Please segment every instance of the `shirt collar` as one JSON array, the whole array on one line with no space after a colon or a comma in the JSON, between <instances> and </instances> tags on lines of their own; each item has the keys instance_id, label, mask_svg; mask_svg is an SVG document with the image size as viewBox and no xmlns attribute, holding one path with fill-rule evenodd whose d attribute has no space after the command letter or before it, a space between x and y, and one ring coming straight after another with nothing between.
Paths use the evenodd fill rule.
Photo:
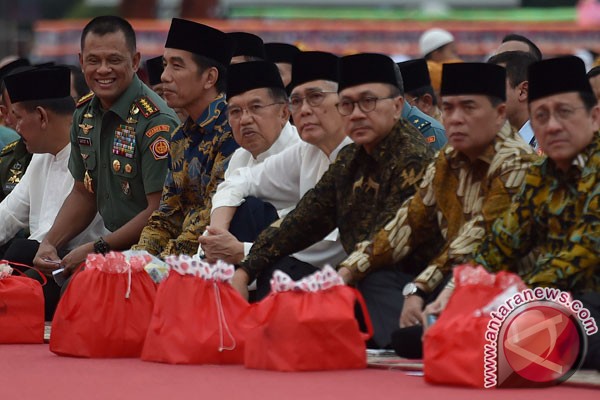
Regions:
<instances>
[{"instance_id":1,"label":"shirt collar","mask_svg":"<svg viewBox=\"0 0 600 400\"><path fill-rule=\"evenodd\" d=\"M141 80L134 74L132 81L126 90L121 95L114 104L110 107L110 111L116 114L124 121L129 117L130 109L139 92L139 88L140 88L142 84ZM95 95L92 101L95 107L100 109L101 107L100 99Z\"/></svg>"},{"instance_id":2,"label":"shirt collar","mask_svg":"<svg viewBox=\"0 0 600 400\"><path fill-rule=\"evenodd\" d=\"M490 165L497 152L496 149L510 136L514 136L510 125L507 121L496 134L492 142L486 147L481 155L476 159ZM465 165L465 163L470 163L469 158L462 153L452 147L449 144L446 150L447 157L452 167L459 167Z\"/></svg>"},{"instance_id":3,"label":"shirt collar","mask_svg":"<svg viewBox=\"0 0 600 400\"><path fill-rule=\"evenodd\" d=\"M197 129L198 127L209 132L213 130L216 122L222 119L221 116L225 114L227 105L224 94L219 94L208 106L197 120L193 121L189 116L184 124L183 129L184 132L191 132Z\"/></svg>"}]
</instances>

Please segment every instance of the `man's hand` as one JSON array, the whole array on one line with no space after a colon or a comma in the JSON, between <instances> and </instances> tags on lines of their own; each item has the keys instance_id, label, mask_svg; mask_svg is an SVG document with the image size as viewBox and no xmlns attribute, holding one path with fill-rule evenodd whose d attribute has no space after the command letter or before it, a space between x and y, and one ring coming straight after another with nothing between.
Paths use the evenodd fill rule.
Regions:
<instances>
[{"instance_id":1,"label":"man's hand","mask_svg":"<svg viewBox=\"0 0 600 400\"><path fill-rule=\"evenodd\" d=\"M94 253L94 248L93 241L85 244L81 245L70 252L64 257L61 264L64 268L64 275L67 277L73 274L79 265L86 260L88 254Z\"/></svg>"},{"instance_id":2,"label":"man's hand","mask_svg":"<svg viewBox=\"0 0 600 400\"><path fill-rule=\"evenodd\" d=\"M438 316L445 308L454 290L453 288L444 288L440 293L436 299L436 300L426 306L423 312L423 325L425 330L428 327L426 321L428 315L434 315Z\"/></svg>"},{"instance_id":3,"label":"man's hand","mask_svg":"<svg viewBox=\"0 0 600 400\"><path fill-rule=\"evenodd\" d=\"M422 312L424 304L424 300L420 296L414 295L410 295L405 298L400 318L400 328L408 327L421 324L422 318Z\"/></svg>"},{"instance_id":4,"label":"man's hand","mask_svg":"<svg viewBox=\"0 0 600 400\"><path fill-rule=\"evenodd\" d=\"M39 271L48 276L51 276L53 270L60 268L61 259L58 256L56 248L44 241L42 241L34 258L33 263L34 265ZM55 262L49 262L45 260L50 260Z\"/></svg>"},{"instance_id":5,"label":"man's hand","mask_svg":"<svg viewBox=\"0 0 600 400\"><path fill-rule=\"evenodd\" d=\"M199 242L205 255L206 261L213 263L219 259L231 264L236 264L242 261L244 257L244 244L236 239L234 236L225 229L215 228L208 226L207 229L208 235L199 237Z\"/></svg>"},{"instance_id":6,"label":"man's hand","mask_svg":"<svg viewBox=\"0 0 600 400\"><path fill-rule=\"evenodd\" d=\"M338 270L338 274L343 280L346 285L350 284L352 281L352 273L348 268L344 267L343 267Z\"/></svg>"},{"instance_id":7,"label":"man's hand","mask_svg":"<svg viewBox=\"0 0 600 400\"><path fill-rule=\"evenodd\" d=\"M232 279L232 284L233 288L241 294L244 299L248 300L249 296L248 290L249 278L248 274L242 269L240 268L236 270Z\"/></svg>"}]
</instances>

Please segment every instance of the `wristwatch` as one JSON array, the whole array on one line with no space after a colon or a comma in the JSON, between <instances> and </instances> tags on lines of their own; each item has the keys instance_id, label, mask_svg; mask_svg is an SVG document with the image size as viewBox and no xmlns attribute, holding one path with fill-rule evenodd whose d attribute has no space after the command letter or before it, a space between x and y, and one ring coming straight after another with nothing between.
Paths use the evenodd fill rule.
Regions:
<instances>
[{"instance_id":1,"label":"wristwatch","mask_svg":"<svg viewBox=\"0 0 600 400\"><path fill-rule=\"evenodd\" d=\"M425 291L421 289L413 282L408 282L404 287L402 293L405 298L414 295L416 295L420 297L425 300L428 296L428 295Z\"/></svg>"},{"instance_id":2,"label":"wristwatch","mask_svg":"<svg viewBox=\"0 0 600 400\"><path fill-rule=\"evenodd\" d=\"M102 254L104 255L110 251L110 245L101 237L95 242L94 243L93 247L95 253Z\"/></svg>"}]
</instances>

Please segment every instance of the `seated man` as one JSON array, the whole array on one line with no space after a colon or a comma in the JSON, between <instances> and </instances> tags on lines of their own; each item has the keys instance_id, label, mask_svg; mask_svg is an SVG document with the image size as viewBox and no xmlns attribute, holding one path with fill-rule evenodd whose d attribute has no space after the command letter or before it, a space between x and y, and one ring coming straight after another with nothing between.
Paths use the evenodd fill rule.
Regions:
<instances>
[{"instance_id":1,"label":"seated man","mask_svg":"<svg viewBox=\"0 0 600 400\"><path fill-rule=\"evenodd\" d=\"M532 125L536 138L547 155L531 166L512 205L492 226L488 234L472 257L473 261L493 271L508 268L521 274L525 283L532 287L552 287L569 292L589 310L597 324L600 320L600 253L598 249L600 226L600 210L599 206L600 178L600 109L586 76L584 63L577 57L569 56L541 61L531 65L529 69L529 105ZM600 369L600 336L595 334L588 337L588 348L583 367ZM521 273L515 261L535 248L540 249L533 268ZM425 313L439 313L446 303L452 291L450 284L427 309Z\"/></svg>"},{"instance_id":2,"label":"seated man","mask_svg":"<svg viewBox=\"0 0 600 400\"><path fill-rule=\"evenodd\" d=\"M462 261L482 239L485 231L500 214L510 206L512 197L521 185L526 170L535 157L531 148L514 133L506 120L505 69L499 66L481 63L444 64L441 84L442 108L449 144L429 167L417 193L399 208L394 218L370 241L360 242L353 253L340 266L359 274L398 263L414 250L419 248L428 237L442 235L444 244L441 250L430 262L426 270L412 283L406 286L404 293L406 297L400 318L400 328L419 325L425 300L454 265Z\"/></svg>"},{"instance_id":3,"label":"seated man","mask_svg":"<svg viewBox=\"0 0 600 400\"><path fill-rule=\"evenodd\" d=\"M357 54L340 59L340 72L338 112L343 116L344 130L354 142L340 151L338 157L314 188L306 193L292 212L262 232L246 258L242 261L233 278L233 286L247 298L248 283L280 259L303 249L321 240L335 228L339 229L341 241L346 251L351 251L357 243L370 238L390 220L401 203L414 193L433 154L422 135L401 116L404 103L402 80L397 66L389 57L379 54ZM399 309L389 311L382 306L390 304L402 307L401 289L407 278L392 270L375 272L368 280L353 276L350 270L343 268L338 271L346 283L356 284L363 293L372 319L375 332L375 340L379 346L386 346L389 341L386 332L391 325L396 325Z\"/></svg>"},{"instance_id":4,"label":"seated man","mask_svg":"<svg viewBox=\"0 0 600 400\"><path fill-rule=\"evenodd\" d=\"M437 97L431 83L427 62L423 59L415 59L398 63L405 85L406 100L411 106L416 107L421 111L427 115L434 118L441 123L443 122L440 109L438 106Z\"/></svg>"},{"instance_id":5,"label":"seated man","mask_svg":"<svg viewBox=\"0 0 600 400\"><path fill-rule=\"evenodd\" d=\"M30 234L29 239L14 239L3 256L5 260L31 265L41 242L51 227L63 203L74 184L74 180L68 169L68 163L71 151L70 140L70 132L75 104L70 94L70 70L66 67L31 69L5 77L6 87L12 101L12 111L18 133L22 136L29 152L35 153L27 170L15 188L0 204L0 244L4 244L23 228L29 228ZM102 219L97 214L92 223L82 232L66 244L58 253L64 254L82 244L92 241L108 232L104 227ZM46 299L46 319L51 320L57 299L50 295L59 291L48 289L57 285L50 278L44 288Z\"/></svg>"},{"instance_id":6,"label":"seated man","mask_svg":"<svg viewBox=\"0 0 600 400\"><path fill-rule=\"evenodd\" d=\"M340 150L352 141L344 134L341 115L336 110L338 82L338 56L323 52L302 52L293 61L290 103L290 109L299 131L301 142L253 167L241 168L233 172L227 171L225 181L220 184L212 202L213 206L209 231L212 235L200 237L200 242L208 259L222 259L231 263L238 263L249 253L252 243L240 243L227 232L230 228L230 221L244 223L238 216L240 212L238 207L244 207L246 197L253 196L275 206L279 217L284 217L298 202L306 192L315 186L327 169L335 160ZM321 241L289 257L285 257L272 265L270 270L281 269L297 280L326 264L335 265L346 257L336 229ZM259 276L256 297L257 301L267 295L270 290L270 274L266 271ZM222 252L223 243L238 242L239 249L234 256Z\"/></svg>"}]
</instances>

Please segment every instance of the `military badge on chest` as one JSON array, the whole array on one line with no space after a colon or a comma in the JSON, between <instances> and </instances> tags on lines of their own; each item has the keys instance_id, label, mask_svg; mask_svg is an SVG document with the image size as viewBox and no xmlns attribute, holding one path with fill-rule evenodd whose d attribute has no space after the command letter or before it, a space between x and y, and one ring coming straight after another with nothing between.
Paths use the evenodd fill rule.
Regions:
<instances>
[{"instance_id":1,"label":"military badge on chest","mask_svg":"<svg viewBox=\"0 0 600 400\"><path fill-rule=\"evenodd\" d=\"M19 162L15 162L9 170L9 176L4 186L4 191L8 192L12 191L14 188L20 181L25 171L24 166Z\"/></svg>"},{"instance_id":2,"label":"military badge on chest","mask_svg":"<svg viewBox=\"0 0 600 400\"><path fill-rule=\"evenodd\" d=\"M112 150L113 154L123 156L129 158L134 158L136 139L135 132L134 128L126 125L119 125L115 132Z\"/></svg>"}]
</instances>

